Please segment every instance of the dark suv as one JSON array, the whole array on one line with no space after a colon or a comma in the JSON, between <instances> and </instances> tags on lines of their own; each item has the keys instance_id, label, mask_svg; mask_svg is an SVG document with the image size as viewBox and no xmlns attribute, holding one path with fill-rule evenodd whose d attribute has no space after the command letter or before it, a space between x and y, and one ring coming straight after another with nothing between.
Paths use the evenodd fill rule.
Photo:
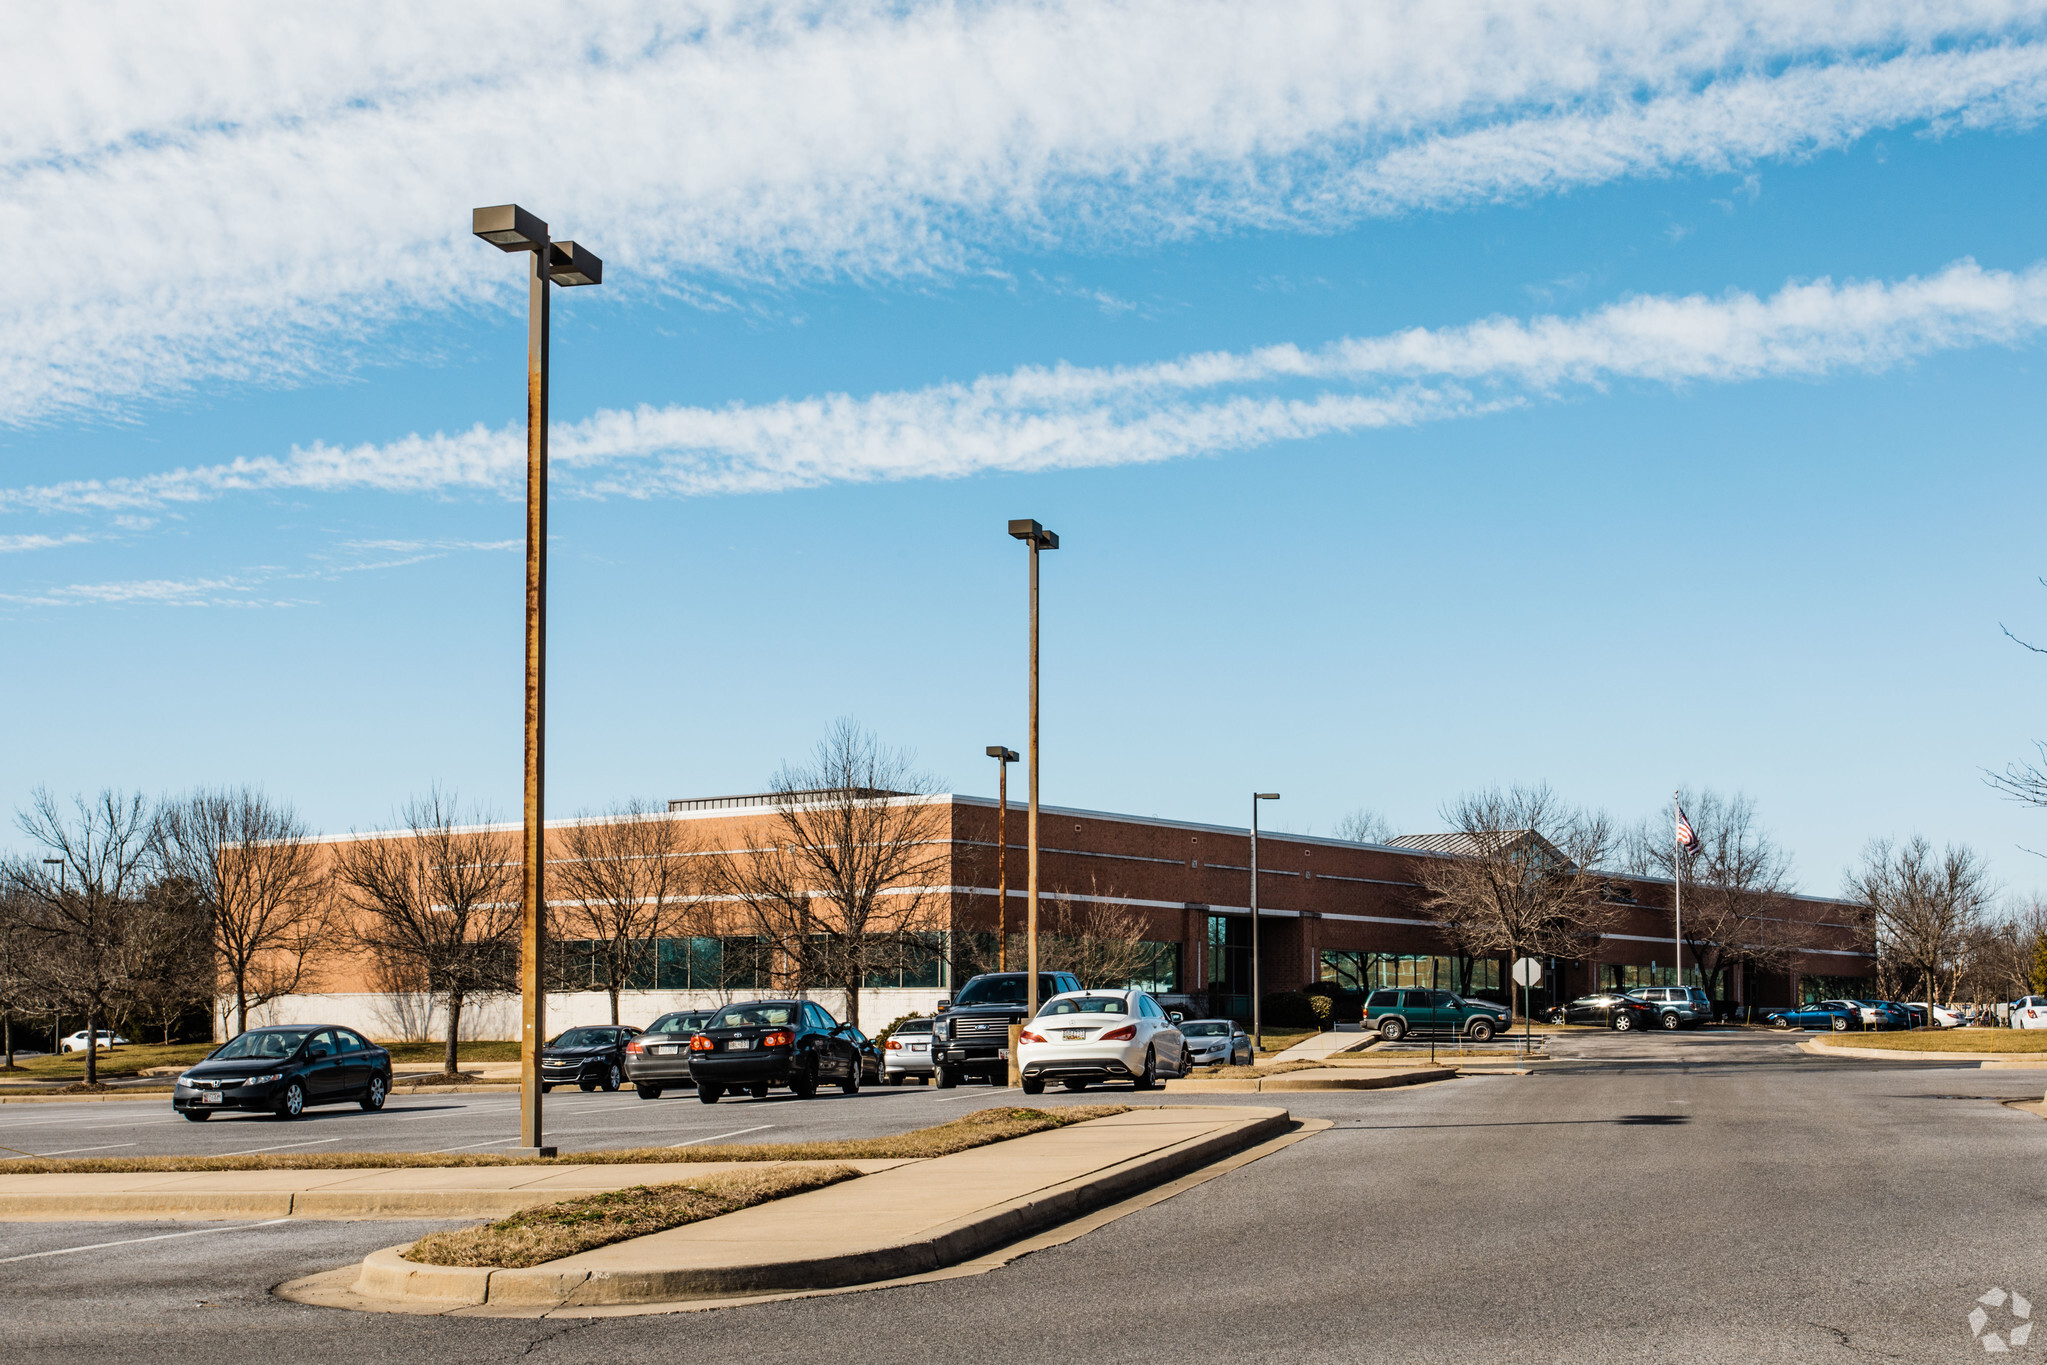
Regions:
<instances>
[{"instance_id":1,"label":"dark suv","mask_svg":"<svg viewBox=\"0 0 2047 1365\"><path fill-rule=\"evenodd\" d=\"M937 1087L953 1088L966 1078L976 1077L997 1085L1006 1083L1009 1066L1009 1027L1026 1019L1027 972L981 974L971 979L953 999L941 1001L933 1029L932 1052ZM1076 976L1065 972L1039 972L1037 997L1041 1003L1057 995L1082 989Z\"/></svg>"}]
</instances>

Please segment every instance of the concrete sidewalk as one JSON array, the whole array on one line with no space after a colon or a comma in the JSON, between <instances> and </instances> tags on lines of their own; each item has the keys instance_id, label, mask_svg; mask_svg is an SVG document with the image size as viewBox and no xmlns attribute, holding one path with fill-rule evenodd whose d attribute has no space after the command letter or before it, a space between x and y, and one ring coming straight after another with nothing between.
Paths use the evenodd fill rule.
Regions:
<instances>
[{"instance_id":1,"label":"concrete sidewalk","mask_svg":"<svg viewBox=\"0 0 2047 1365\"><path fill-rule=\"evenodd\" d=\"M896 1168L654 1235L622 1242L530 1269L439 1268L405 1261L402 1246L371 1254L349 1280L346 1270L284 1286L279 1292L298 1301L390 1311L535 1315L563 1310L639 1307L864 1284L939 1270L1086 1214L1291 1130L1287 1111L1267 1108L1160 1107L1143 1109Z\"/></svg>"},{"instance_id":2,"label":"concrete sidewalk","mask_svg":"<svg viewBox=\"0 0 2047 1365\"><path fill-rule=\"evenodd\" d=\"M526 1208L633 1186L670 1183L769 1164L851 1166L868 1175L911 1163L898 1160L856 1160L839 1162L717 1162L242 1171L0 1175L0 1220L168 1219L203 1220L295 1217L329 1219L501 1218Z\"/></svg>"},{"instance_id":3,"label":"concrete sidewalk","mask_svg":"<svg viewBox=\"0 0 2047 1365\"><path fill-rule=\"evenodd\" d=\"M1309 1037L1277 1054L1266 1058L1265 1062L1306 1061L1321 1061L1335 1055L1366 1047L1379 1041L1377 1033L1332 1030Z\"/></svg>"}]
</instances>

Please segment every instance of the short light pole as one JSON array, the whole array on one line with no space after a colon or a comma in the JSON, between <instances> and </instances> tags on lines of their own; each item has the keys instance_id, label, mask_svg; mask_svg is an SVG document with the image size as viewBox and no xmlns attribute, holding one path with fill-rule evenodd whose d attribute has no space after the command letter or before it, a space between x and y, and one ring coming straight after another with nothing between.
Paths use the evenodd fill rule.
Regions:
<instances>
[{"instance_id":1,"label":"short light pole","mask_svg":"<svg viewBox=\"0 0 2047 1365\"><path fill-rule=\"evenodd\" d=\"M1260 952L1258 852L1259 802L1280 799L1280 793L1254 793L1251 815L1250 863L1250 910L1252 949L1251 995L1253 1020L1254 1064L1256 1059L1256 1051L1262 1049L1262 1002Z\"/></svg>"},{"instance_id":2,"label":"short light pole","mask_svg":"<svg viewBox=\"0 0 2047 1365\"><path fill-rule=\"evenodd\" d=\"M55 1057L61 1055L61 1008L53 1008L53 1027L51 1056ZM60 886L60 900L65 894L65 886L66 862L60 858L46 858L42 860L43 865L57 867Z\"/></svg>"},{"instance_id":3,"label":"short light pole","mask_svg":"<svg viewBox=\"0 0 2047 1365\"><path fill-rule=\"evenodd\" d=\"M986 755L997 760L999 766L998 789L998 827L997 831L998 851L998 971L1007 971L1007 899L1006 854L1007 847L1006 822L1007 807L1006 786L1007 765L1020 759L1017 752L1000 745L986 747Z\"/></svg>"},{"instance_id":4,"label":"short light pole","mask_svg":"<svg viewBox=\"0 0 2047 1365\"><path fill-rule=\"evenodd\" d=\"M1027 1018L1034 1018L1038 1007L1038 953L1037 932L1039 905L1039 551L1059 549L1059 537L1032 519L1014 519L1007 524L1010 536L1026 542L1029 548L1029 678L1026 965L1027 977Z\"/></svg>"},{"instance_id":5,"label":"short light pole","mask_svg":"<svg viewBox=\"0 0 2047 1365\"><path fill-rule=\"evenodd\" d=\"M539 1056L545 1033L544 960L546 935L544 885L544 709L550 282L567 287L601 283L602 261L574 242L552 242L547 224L515 204L474 209L472 233L505 252L527 252L529 293L527 388L527 468L521 970L522 1015L519 1144L512 1154L552 1157L556 1149L544 1145Z\"/></svg>"}]
</instances>

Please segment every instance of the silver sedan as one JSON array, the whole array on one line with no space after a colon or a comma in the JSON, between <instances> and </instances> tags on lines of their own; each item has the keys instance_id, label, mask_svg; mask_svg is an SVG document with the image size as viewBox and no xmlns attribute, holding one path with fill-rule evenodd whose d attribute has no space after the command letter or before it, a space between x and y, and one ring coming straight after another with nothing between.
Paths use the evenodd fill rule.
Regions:
<instances>
[{"instance_id":1,"label":"silver sedan","mask_svg":"<svg viewBox=\"0 0 2047 1365\"><path fill-rule=\"evenodd\" d=\"M906 1078L917 1078L920 1083L933 1077L934 1069L931 1047L933 1039L933 1020L912 1018L888 1034L882 1050L883 1080L889 1085L901 1085Z\"/></svg>"},{"instance_id":2,"label":"silver sedan","mask_svg":"<svg viewBox=\"0 0 2047 1365\"><path fill-rule=\"evenodd\" d=\"M1241 1027L1229 1019L1185 1020L1178 1026L1186 1042L1191 1065L1251 1065L1253 1057L1251 1040Z\"/></svg>"}]
</instances>

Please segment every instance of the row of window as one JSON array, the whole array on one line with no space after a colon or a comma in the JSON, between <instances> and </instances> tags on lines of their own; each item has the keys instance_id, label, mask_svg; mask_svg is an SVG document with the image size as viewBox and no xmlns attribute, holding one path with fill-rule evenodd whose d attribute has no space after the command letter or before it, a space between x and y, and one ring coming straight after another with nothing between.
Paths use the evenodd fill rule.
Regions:
<instances>
[{"instance_id":1,"label":"row of window","mask_svg":"<svg viewBox=\"0 0 2047 1365\"><path fill-rule=\"evenodd\" d=\"M1466 995L1500 989L1500 963L1495 959L1451 954L1437 955L1382 954L1358 951L1324 950L1319 955L1319 980L1343 989L1359 992L1382 988L1431 987L1451 990Z\"/></svg>"},{"instance_id":2,"label":"row of window","mask_svg":"<svg viewBox=\"0 0 2047 1365\"><path fill-rule=\"evenodd\" d=\"M770 989L774 956L768 940L751 936L639 940L623 975L621 989L746 991ZM1091 954L1086 946L1047 936L1040 939L1040 964L1057 970L1075 970L1090 986L1129 987L1156 994L1179 990L1181 945L1175 942L1143 941L1132 954L1125 945ZM863 977L864 988L940 989L948 985L945 933L927 933L890 946L880 962L872 963ZM560 974L569 989L608 990L610 976L609 946L597 940L559 940L556 944ZM994 935L976 934L967 946L974 959L961 964L964 969L993 970ZM1021 938L1010 955L1014 964L1021 961ZM1087 971L1090 956L1101 957L1097 971Z\"/></svg>"}]
</instances>

